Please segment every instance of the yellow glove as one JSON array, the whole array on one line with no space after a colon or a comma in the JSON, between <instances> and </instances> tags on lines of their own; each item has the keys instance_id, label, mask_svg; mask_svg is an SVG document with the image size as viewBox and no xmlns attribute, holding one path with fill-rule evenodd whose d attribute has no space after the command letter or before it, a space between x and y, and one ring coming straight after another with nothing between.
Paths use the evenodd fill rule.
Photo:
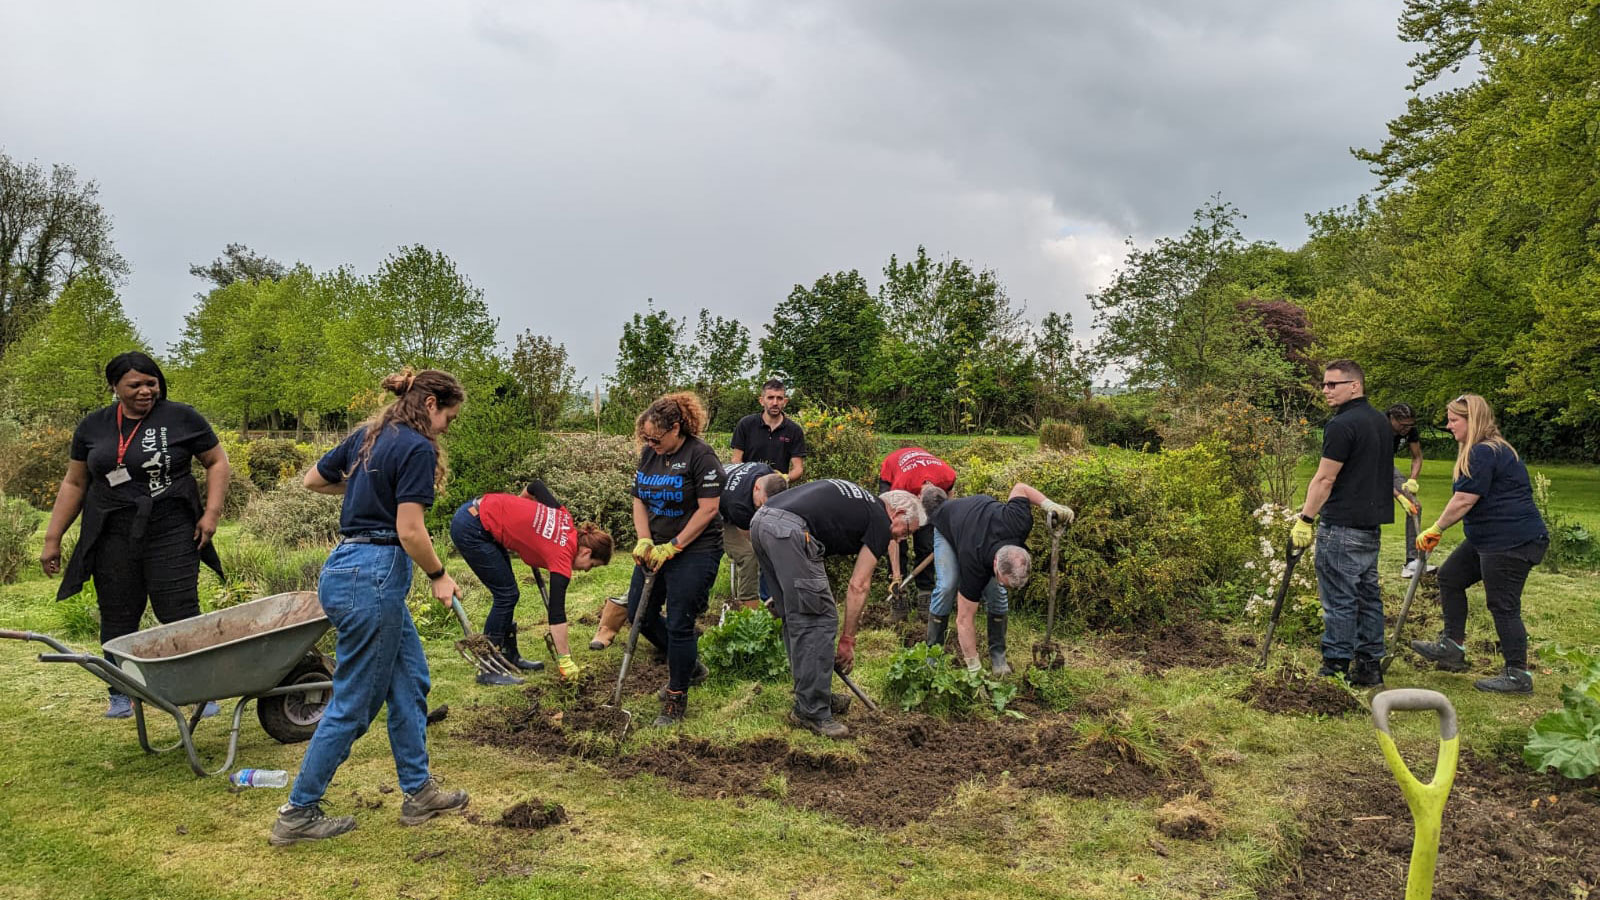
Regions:
<instances>
[{"instance_id":1,"label":"yellow glove","mask_svg":"<svg viewBox=\"0 0 1600 900\"><path fill-rule=\"evenodd\" d=\"M1401 487L1402 490L1412 495L1416 495L1419 491L1419 484L1415 478L1404 481Z\"/></svg>"},{"instance_id":2,"label":"yellow glove","mask_svg":"<svg viewBox=\"0 0 1600 900\"><path fill-rule=\"evenodd\" d=\"M638 540L632 552L632 557L637 565L645 566L648 562L651 552L653 546L652 541L647 538L642 538Z\"/></svg>"},{"instance_id":3,"label":"yellow glove","mask_svg":"<svg viewBox=\"0 0 1600 900\"><path fill-rule=\"evenodd\" d=\"M657 571L668 561L680 552L677 546L669 542L655 545L649 550L649 557L645 565L652 571Z\"/></svg>"},{"instance_id":4,"label":"yellow glove","mask_svg":"<svg viewBox=\"0 0 1600 900\"><path fill-rule=\"evenodd\" d=\"M1395 497L1409 515L1415 516L1419 513L1420 507L1414 503L1403 494L1396 493Z\"/></svg>"},{"instance_id":5,"label":"yellow glove","mask_svg":"<svg viewBox=\"0 0 1600 900\"><path fill-rule=\"evenodd\" d=\"M1312 524L1307 522L1302 518L1297 518L1291 529L1290 536L1292 546L1299 551L1309 547L1313 540L1314 533Z\"/></svg>"},{"instance_id":6,"label":"yellow glove","mask_svg":"<svg viewBox=\"0 0 1600 900\"><path fill-rule=\"evenodd\" d=\"M1418 535L1415 546L1420 552L1429 553L1436 549L1442 537L1442 531L1436 523Z\"/></svg>"}]
</instances>

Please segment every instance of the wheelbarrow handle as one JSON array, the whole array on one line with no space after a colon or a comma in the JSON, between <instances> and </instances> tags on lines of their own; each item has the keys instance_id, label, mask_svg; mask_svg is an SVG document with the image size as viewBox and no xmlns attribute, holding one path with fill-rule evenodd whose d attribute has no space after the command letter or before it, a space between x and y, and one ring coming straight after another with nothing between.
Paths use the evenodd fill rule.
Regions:
<instances>
[{"instance_id":1,"label":"wheelbarrow handle","mask_svg":"<svg viewBox=\"0 0 1600 900\"><path fill-rule=\"evenodd\" d=\"M0 630L0 638L27 641L35 641L46 644L60 653L73 653L70 648L49 635L28 631L6 630Z\"/></svg>"},{"instance_id":2,"label":"wheelbarrow handle","mask_svg":"<svg viewBox=\"0 0 1600 900\"><path fill-rule=\"evenodd\" d=\"M1371 702L1371 713L1375 727L1384 734L1390 734L1389 717L1391 711L1436 711L1440 719L1439 727L1441 740L1449 740L1458 736L1458 721L1456 712L1447 697L1441 693L1429 690L1410 688L1384 691L1375 695Z\"/></svg>"}]
</instances>

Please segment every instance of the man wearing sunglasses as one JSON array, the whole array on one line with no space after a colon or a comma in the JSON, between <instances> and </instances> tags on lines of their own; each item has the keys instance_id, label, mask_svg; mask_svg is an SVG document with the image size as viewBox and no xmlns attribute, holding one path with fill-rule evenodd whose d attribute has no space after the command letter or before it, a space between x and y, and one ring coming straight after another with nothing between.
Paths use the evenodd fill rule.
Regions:
<instances>
[{"instance_id":1,"label":"man wearing sunglasses","mask_svg":"<svg viewBox=\"0 0 1600 900\"><path fill-rule=\"evenodd\" d=\"M1384 616L1377 572L1381 525L1393 523L1393 432L1386 415L1372 406L1365 397L1363 372L1358 364L1347 359L1328 363L1321 386L1324 399L1336 413L1325 425L1319 468L1307 489L1305 502L1290 535L1296 549L1304 549L1316 540L1315 564L1325 627L1322 639L1323 664L1319 676L1345 676L1355 686L1381 686L1380 662L1384 654Z\"/></svg>"}]
</instances>

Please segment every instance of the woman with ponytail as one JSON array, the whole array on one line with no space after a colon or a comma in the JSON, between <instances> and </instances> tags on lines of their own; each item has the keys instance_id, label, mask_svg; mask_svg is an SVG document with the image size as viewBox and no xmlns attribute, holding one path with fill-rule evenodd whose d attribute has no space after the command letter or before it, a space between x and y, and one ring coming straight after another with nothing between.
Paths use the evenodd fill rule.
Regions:
<instances>
[{"instance_id":1,"label":"woman with ponytail","mask_svg":"<svg viewBox=\"0 0 1600 900\"><path fill-rule=\"evenodd\" d=\"M354 816L326 817L319 806L335 772L384 706L388 706L387 727L400 787L405 794L399 822L406 825L421 824L439 813L464 808L469 801L466 791L441 789L430 773L425 730L430 677L424 651L406 603L414 562L430 579L433 598L448 606L458 590L435 551L423 518L448 470L439 440L459 413L465 397L460 383L446 371L408 371L386 377L381 386L398 398L367 420L304 475L304 487L319 493L343 495L340 529L342 538L324 564L318 584L319 600L337 634L333 694L306 752L287 804L281 807L268 842L278 846L333 837L356 827Z\"/></svg>"},{"instance_id":2,"label":"woman with ponytail","mask_svg":"<svg viewBox=\"0 0 1600 900\"><path fill-rule=\"evenodd\" d=\"M517 495L491 492L461 505L453 516L450 531L455 548L493 597L493 606L482 631L519 668L536 671L544 666L521 656L514 616L520 593L511 562L512 551L531 568L550 571L548 627L555 649L558 673L563 680L575 680L580 670L570 655L565 598L572 573L609 563L614 548L611 536L593 523L575 525L571 513L537 480ZM503 675L485 672L478 675L478 684L499 685L516 683Z\"/></svg>"},{"instance_id":3,"label":"woman with ponytail","mask_svg":"<svg viewBox=\"0 0 1600 900\"><path fill-rule=\"evenodd\" d=\"M640 633L668 655L669 681L658 694L664 705L654 725L667 726L681 722L686 714L688 688L703 681L708 672L698 658L695 622L708 606L710 590L716 578L723 549L719 509L725 476L719 459L701 437L708 418L698 396L683 391L658 398L637 417L635 435L643 448L631 492L637 541L632 554L636 564L629 594L629 616L642 615ZM649 598L641 597L647 571L657 573Z\"/></svg>"},{"instance_id":4,"label":"woman with ponytail","mask_svg":"<svg viewBox=\"0 0 1600 900\"><path fill-rule=\"evenodd\" d=\"M1532 693L1532 675L1527 666L1527 632L1521 616L1521 595L1531 569L1542 560L1550 544L1547 529L1534 503L1528 471L1512 446L1499 434L1492 410L1482 396L1466 393L1447 404L1447 427L1458 442L1452 497L1435 524L1417 537L1416 549L1429 553L1436 548L1445 530L1463 521L1465 538L1437 570L1444 631L1436 641L1411 641L1411 648L1443 670L1461 672L1470 668L1465 653L1467 607L1466 588L1482 581L1505 664L1501 675L1475 681L1478 690L1502 693Z\"/></svg>"}]
</instances>

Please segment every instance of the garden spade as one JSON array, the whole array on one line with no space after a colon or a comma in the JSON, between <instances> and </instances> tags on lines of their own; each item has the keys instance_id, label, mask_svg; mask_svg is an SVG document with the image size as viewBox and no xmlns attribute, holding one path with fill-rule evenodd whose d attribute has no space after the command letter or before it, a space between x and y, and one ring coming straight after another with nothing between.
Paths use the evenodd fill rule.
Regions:
<instances>
[{"instance_id":1,"label":"garden spade","mask_svg":"<svg viewBox=\"0 0 1600 900\"><path fill-rule=\"evenodd\" d=\"M534 568L533 575L535 583L543 601L546 613L547 629L544 636L544 642L553 663L559 664L558 654L553 635L550 630L550 602L543 576L540 570Z\"/></svg>"},{"instance_id":2,"label":"garden spade","mask_svg":"<svg viewBox=\"0 0 1600 900\"><path fill-rule=\"evenodd\" d=\"M1056 615L1059 580L1059 566L1060 546L1065 526L1056 526L1054 514L1046 512L1047 525L1051 532L1051 548L1048 591L1047 620L1047 630L1043 642L1033 644L1033 651L1034 664L1047 669L1060 667L1063 661L1059 646L1052 639Z\"/></svg>"},{"instance_id":3,"label":"garden spade","mask_svg":"<svg viewBox=\"0 0 1600 900\"><path fill-rule=\"evenodd\" d=\"M1271 645L1291 581L1293 571L1297 562L1305 552L1305 548L1296 549L1291 539L1286 545L1286 565L1282 580L1275 598L1262 648L1262 653L1257 668L1264 668L1267 663Z\"/></svg>"},{"instance_id":4,"label":"garden spade","mask_svg":"<svg viewBox=\"0 0 1600 900\"><path fill-rule=\"evenodd\" d=\"M464 638L453 645L460 656L474 664L480 673L491 676L499 684L521 684L526 681L518 675L516 667L484 636L474 633L463 607L460 596L454 595L450 605L463 631Z\"/></svg>"},{"instance_id":5,"label":"garden spade","mask_svg":"<svg viewBox=\"0 0 1600 900\"><path fill-rule=\"evenodd\" d=\"M1380 673L1386 674L1395 657L1397 648L1405 645L1401 644L1403 628L1420 583L1427 569L1427 552L1419 549L1415 569L1409 583L1400 612L1395 625L1394 632L1389 644L1389 651L1380 662ZM1420 532L1420 517L1414 514L1410 515L1414 528Z\"/></svg>"},{"instance_id":6,"label":"garden spade","mask_svg":"<svg viewBox=\"0 0 1600 900\"><path fill-rule=\"evenodd\" d=\"M869 711L875 713L879 711L879 707L837 664L834 668L835 673L852 693L867 707Z\"/></svg>"},{"instance_id":7,"label":"garden spade","mask_svg":"<svg viewBox=\"0 0 1600 900\"><path fill-rule=\"evenodd\" d=\"M614 690L609 702L600 706L601 710L612 710L611 715L617 720L618 734L617 739L621 740L626 735L632 721L632 713L622 707L621 700L624 685L636 647L644 616L657 574L655 571L647 571L642 586L639 603L633 616Z\"/></svg>"},{"instance_id":8,"label":"garden spade","mask_svg":"<svg viewBox=\"0 0 1600 900\"><path fill-rule=\"evenodd\" d=\"M1443 810L1457 770L1459 751L1458 717L1449 700L1440 692L1418 689L1398 689L1379 693L1373 697L1371 708L1380 748L1388 765L1396 777L1413 819L1415 833L1406 886L1405 900L1429 900L1432 894L1442 823ZM1389 730L1389 714L1393 710L1436 711L1439 716L1440 743L1433 778L1426 785L1415 778L1400 755Z\"/></svg>"},{"instance_id":9,"label":"garden spade","mask_svg":"<svg viewBox=\"0 0 1600 900\"><path fill-rule=\"evenodd\" d=\"M915 578L933 561L933 557L929 555L921 560L914 569L901 580L898 586L891 590L891 623L898 624L905 621L909 614L908 584L913 583Z\"/></svg>"}]
</instances>

